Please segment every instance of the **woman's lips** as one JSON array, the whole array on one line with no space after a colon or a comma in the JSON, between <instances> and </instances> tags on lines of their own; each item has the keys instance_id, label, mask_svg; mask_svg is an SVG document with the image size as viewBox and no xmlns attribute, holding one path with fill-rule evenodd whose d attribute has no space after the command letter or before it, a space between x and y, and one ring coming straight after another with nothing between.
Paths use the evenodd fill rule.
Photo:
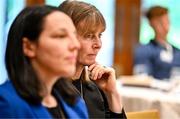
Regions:
<instances>
[{"instance_id":1,"label":"woman's lips","mask_svg":"<svg viewBox=\"0 0 180 119\"><path fill-rule=\"evenodd\" d=\"M91 56L96 56L98 54L87 54Z\"/></svg>"},{"instance_id":2,"label":"woman's lips","mask_svg":"<svg viewBox=\"0 0 180 119\"><path fill-rule=\"evenodd\" d=\"M68 60L70 62L75 63L77 59L77 56L73 55L74 56L69 56L65 59Z\"/></svg>"},{"instance_id":3,"label":"woman's lips","mask_svg":"<svg viewBox=\"0 0 180 119\"><path fill-rule=\"evenodd\" d=\"M96 58L96 55L98 54L89 54L88 56L92 58Z\"/></svg>"}]
</instances>

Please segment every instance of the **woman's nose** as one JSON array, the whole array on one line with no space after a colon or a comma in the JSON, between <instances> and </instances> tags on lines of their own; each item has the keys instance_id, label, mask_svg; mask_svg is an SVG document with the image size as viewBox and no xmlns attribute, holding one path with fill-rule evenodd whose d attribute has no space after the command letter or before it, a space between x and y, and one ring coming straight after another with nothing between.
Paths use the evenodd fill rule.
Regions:
<instances>
[{"instance_id":1,"label":"woman's nose","mask_svg":"<svg viewBox=\"0 0 180 119\"><path fill-rule=\"evenodd\" d=\"M73 49L80 49L81 46L79 40L75 37L73 37L71 42L70 42L72 50Z\"/></svg>"},{"instance_id":2,"label":"woman's nose","mask_svg":"<svg viewBox=\"0 0 180 119\"><path fill-rule=\"evenodd\" d=\"M100 38L97 38L93 45L93 48L96 49L100 49L102 45L102 42Z\"/></svg>"}]
</instances>

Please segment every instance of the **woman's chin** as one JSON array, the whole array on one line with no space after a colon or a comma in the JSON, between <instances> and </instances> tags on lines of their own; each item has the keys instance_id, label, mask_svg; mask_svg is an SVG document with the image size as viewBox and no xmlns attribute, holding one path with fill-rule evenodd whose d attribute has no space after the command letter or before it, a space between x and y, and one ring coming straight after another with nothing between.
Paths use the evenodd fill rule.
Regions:
<instances>
[{"instance_id":1,"label":"woman's chin","mask_svg":"<svg viewBox=\"0 0 180 119\"><path fill-rule=\"evenodd\" d=\"M64 77L70 77L74 76L76 69L76 67L72 67L70 68L66 68L70 70L65 71L63 78Z\"/></svg>"},{"instance_id":2,"label":"woman's chin","mask_svg":"<svg viewBox=\"0 0 180 119\"><path fill-rule=\"evenodd\" d=\"M87 64L87 66L91 65L95 63L95 60L91 61L90 60Z\"/></svg>"}]
</instances>

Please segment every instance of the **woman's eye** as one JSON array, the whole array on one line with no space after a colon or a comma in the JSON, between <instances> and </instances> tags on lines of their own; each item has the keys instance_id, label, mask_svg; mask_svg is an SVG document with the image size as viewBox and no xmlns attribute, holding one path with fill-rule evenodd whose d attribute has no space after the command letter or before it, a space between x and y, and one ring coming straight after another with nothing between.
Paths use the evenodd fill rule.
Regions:
<instances>
[{"instance_id":1,"label":"woman's eye","mask_svg":"<svg viewBox=\"0 0 180 119\"><path fill-rule=\"evenodd\" d=\"M64 38L68 35L64 34L57 34L52 36L55 38Z\"/></svg>"},{"instance_id":2,"label":"woman's eye","mask_svg":"<svg viewBox=\"0 0 180 119\"><path fill-rule=\"evenodd\" d=\"M99 38L103 37L102 36L102 34L99 34Z\"/></svg>"},{"instance_id":3,"label":"woman's eye","mask_svg":"<svg viewBox=\"0 0 180 119\"><path fill-rule=\"evenodd\" d=\"M88 34L84 37L92 39L94 36L93 34Z\"/></svg>"},{"instance_id":4,"label":"woman's eye","mask_svg":"<svg viewBox=\"0 0 180 119\"><path fill-rule=\"evenodd\" d=\"M64 38L68 35L62 34L64 35L59 35L59 38Z\"/></svg>"}]
</instances>

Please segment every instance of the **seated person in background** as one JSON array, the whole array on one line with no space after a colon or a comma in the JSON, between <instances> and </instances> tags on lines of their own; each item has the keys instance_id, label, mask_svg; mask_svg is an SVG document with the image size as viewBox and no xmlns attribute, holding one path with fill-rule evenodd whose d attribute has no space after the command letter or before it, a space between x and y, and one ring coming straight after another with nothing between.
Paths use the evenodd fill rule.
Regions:
<instances>
[{"instance_id":1,"label":"seated person in background","mask_svg":"<svg viewBox=\"0 0 180 119\"><path fill-rule=\"evenodd\" d=\"M171 71L173 66L174 56L179 50L167 42L167 36L169 29L170 24L169 21L168 13L168 9L160 6L155 6L153 7L152 7L147 11L146 16L149 21L149 23L153 29L155 34L155 38L151 40L149 44L145 45L141 45L136 48L134 56L134 73L136 74L140 73L144 73L148 75L152 76L157 79L166 79L170 78L171 74Z\"/></svg>"},{"instance_id":2,"label":"seated person in background","mask_svg":"<svg viewBox=\"0 0 180 119\"><path fill-rule=\"evenodd\" d=\"M78 53L78 57L76 67L76 72L72 79L74 80L73 83L79 91L79 92L84 99L87 105L89 113L89 118L113 118L126 119L126 116L122 108L121 96L119 92L114 69L109 67L105 67L97 63L96 63L95 59L102 45L101 36L106 27L106 24L104 18L98 9L94 6L90 4L84 2L72 0L70 1L64 1L59 7L60 11L61 10L71 17L74 23L77 30L78 39L81 45L81 48Z\"/></svg>"},{"instance_id":3,"label":"seated person in background","mask_svg":"<svg viewBox=\"0 0 180 119\"><path fill-rule=\"evenodd\" d=\"M74 75L76 67L76 59L78 50L80 46L79 42L76 37L76 30L71 19L65 14L59 11L58 7L44 6L36 6L32 7L28 7L22 10L16 18L12 24L8 36L6 54L5 58L6 66L9 78L4 84L0 85L0 118L42 118L46 119L47 118L77 118L88 118L87 110L84 102L77 92L72 84L69 80L61 77L70 77ZM57 94L57 90L53 89L54 86L60 87Z\"/></svg>"}]
</instances>

